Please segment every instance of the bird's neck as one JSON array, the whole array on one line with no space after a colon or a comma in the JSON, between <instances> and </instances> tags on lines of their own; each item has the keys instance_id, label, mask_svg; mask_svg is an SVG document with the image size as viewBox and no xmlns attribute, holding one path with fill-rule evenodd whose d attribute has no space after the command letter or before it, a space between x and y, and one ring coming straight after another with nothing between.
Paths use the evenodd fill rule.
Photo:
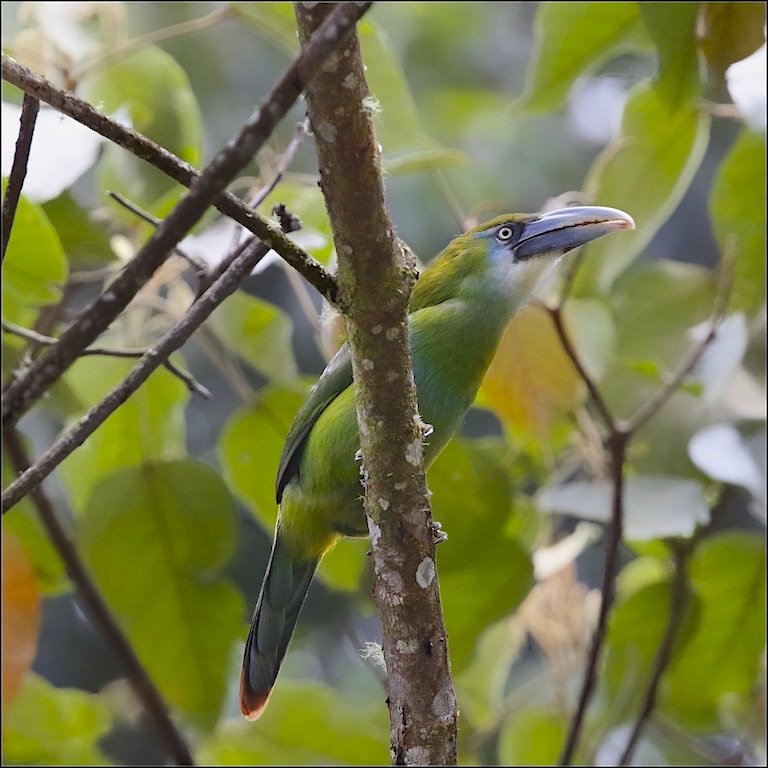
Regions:
<instances>
[{"instance_id":1,"label":"bird's neck","mask_svg":"<svg viewBox=\"0 0 768 768\"><path fill-rule=\"evenodd\" d=\"M505 302L482 302L464 299L453 299L417 312L413 319L412 347L417 385L422 381L426 386L440 391L448 398L456 401L456 407L465 410L473 402L501 338L516 309Z\"/></svg>"}]
</instances>

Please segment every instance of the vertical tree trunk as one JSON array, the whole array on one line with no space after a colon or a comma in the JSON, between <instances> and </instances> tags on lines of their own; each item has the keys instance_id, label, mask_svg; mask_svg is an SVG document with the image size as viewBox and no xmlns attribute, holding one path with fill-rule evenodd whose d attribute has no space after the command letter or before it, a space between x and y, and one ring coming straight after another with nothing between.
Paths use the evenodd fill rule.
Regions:
<instances>
[{"instance_id":1,"label":"vertical tree trunk","mask_svg":"<svg viewBox=\"0 0 768 768\"><path fill-rule=\"evenodd\" d=\"M375 598L382 622L388 679L392 763L398 765L455 765L457 712L436 572L430 510L422 457L422 425L418 416L407 329L408 302L415 272L402 250L390 220L372 118L372 101L367 87L357 32L353 32L328 60L306 90L311 126L316 139L321 183L331 221L339 263L339 302L345 311L355 379L366 501L375 575ZM302 44L330 11L332 4L296 3L296 13Z\"/></svg>"}]
</instances>

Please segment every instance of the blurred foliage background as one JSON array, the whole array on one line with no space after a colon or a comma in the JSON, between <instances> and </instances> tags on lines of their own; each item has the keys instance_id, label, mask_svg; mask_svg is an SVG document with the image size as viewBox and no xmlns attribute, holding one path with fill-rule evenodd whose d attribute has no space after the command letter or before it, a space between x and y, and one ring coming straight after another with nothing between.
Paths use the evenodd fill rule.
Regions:
<instances>
[{"instance_id":1,"label":"blurred foliage background","mask_svg":"<svg viewBox=\"0 0 768 768\"><path fill-rule=\"evenodd\" d=\"M581 360L618 418L627 418L671 377L697 339L705 336L718 292L732 283L727 315L700 362L630 447L626 508L627 535L606 653L578 760L614 764L642 703L654 655L668 619L674 548L685 547L688 600L682 629L634 761L640 764L758 764L765 761L765 10L763 3L411 3L379 3L359 25L392 210L400 235L426 263L460 230L502 211L533 211L569 200L620 207L635 216L637 231L592 244L579 263L564 315ZM359 651L379 639L365 542L344 542L322 563L270 706L258 724L241 720L236 699L242 645L267 558L275 517L274 478L284 436L304 395L339 341L339 325L311 289L276 258L266 262L174 359L214 393L208 402L162 369L62 465L46 487L94 578L202 764L387 764L388 726L380 669ZM435 516L449 534L438 563L460 710L462 764L548 764L558 759L597 610L609 492L599 421L541 306L532 306L511 326L466 425L428 474ZM298 50L292 7L287 3L7 3L3 5L3 50L201 168L252 112ZM163 764L166 754L128 687L115 657L84 616L29 500L3 518L3 755L5 764ZM3 270L3 321L56 335L143 243L151 228L105 195L112 189L159 217L183 194L178 186L127 153L42 107L28 175ZM77 362L20 425L35 456L129 372L128 360L90 356ZM186 261L173 256L101 340L110 347L147 347L186 311L196 292L195 272ZM310 135L261 211L283 201L305 224L295 239L325 264L334 260ZM232 189L248 198L271 180L304 115L299 103ZM230 248L238 228L211 213L183 244L186 254L214 263ZM3 175L8 173L17 131L20 91L3 83ZM3 381L23 362L29 341L3 333Z\"/></svg>"}]
</instances>

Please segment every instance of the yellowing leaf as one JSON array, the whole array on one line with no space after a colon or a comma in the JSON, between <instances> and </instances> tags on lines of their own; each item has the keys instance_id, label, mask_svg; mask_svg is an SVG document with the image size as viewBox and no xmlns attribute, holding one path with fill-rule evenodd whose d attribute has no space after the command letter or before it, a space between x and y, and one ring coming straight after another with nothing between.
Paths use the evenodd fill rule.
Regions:
<instances>
[{"instance_id":1,"label":"yellowing leaf","mask_svg":"<svg viewBox=\"0 0 768 768\"><path fill-rule=\"evenodd\" d=\"M5 708L17 694L26 673L30 668L36 652L38 635L40 611L40 598L34 571L18 539L3 526L2 547L2 704Z\"/></svg>"},{"instance_id":2,"label":"yellowing leaf","mask_svg":"<svg viewBox=\"0 0 768 768\"><path fill-rule=\"evenodd\" d=\"M699 24L699 46L711 68L721 80L730 65L747 57L760 47L765 40L764 31L766 15L765 4L761 2L708 2L701 4Z\"/></svg>"},{"instance_id":3,"label":"yellowing leaf","mask_svg":"<svg viewBox=\"0 0 768 768\"><path fill-rule=\"evenodd\" d=\"M562 348L550 318L541 307L530 305L523 310L507 330L487 374L481 390L481 403L492 408L508 428L537 442L552 438L554 428L562 414L576 407L583 400L584 390L576 372Z\"/></svg>"}]
</instances>

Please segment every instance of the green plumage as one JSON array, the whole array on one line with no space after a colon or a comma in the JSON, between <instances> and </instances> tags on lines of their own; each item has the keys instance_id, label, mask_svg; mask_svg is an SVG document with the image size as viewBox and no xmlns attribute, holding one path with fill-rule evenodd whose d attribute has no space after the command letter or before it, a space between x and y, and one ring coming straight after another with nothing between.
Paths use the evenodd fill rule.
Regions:
<instances>
[{"instance_id":1,"label":"green plumage","mask_svg":"<svg viewBox=\"0 0 768 768\"><path fill-rule=\"evenodd\" d=\"M542 215L506 215L455 238L422 274L415 287L410 306L409 332L419 409L423 421L434 428L423 449L428 468L460 424L467 409L471 406L505 329L545 275L564 252L611 231L634 226L629 216L613 209L593 207L565 209ZM326 368L297 415L287 437L277 476L277 498L280 508L272 554L247 641L241 683L241 709L252 720L263 710L291 637L313 574L320 560L341 536L367 536L357 456L359 441L350 352L345 344Z\"/></svg>"}]
</instances>

